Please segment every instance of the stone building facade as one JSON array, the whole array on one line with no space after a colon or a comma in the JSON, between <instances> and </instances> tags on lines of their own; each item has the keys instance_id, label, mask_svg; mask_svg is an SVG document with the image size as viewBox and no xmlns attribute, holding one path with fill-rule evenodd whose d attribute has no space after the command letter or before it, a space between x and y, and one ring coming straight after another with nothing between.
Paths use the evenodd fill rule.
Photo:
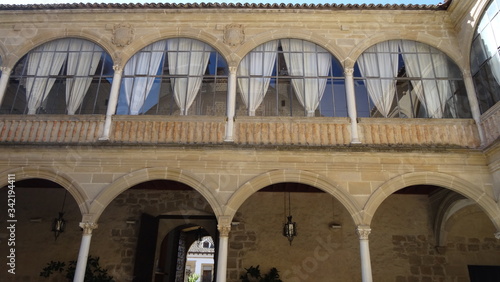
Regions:
<instances>
[{"instance_id":1,"label":"stone building facade","mask_svg":"<svg viewBox=\"0 0 500 282\"><path fill-rule=\"evenodd\" d=\"M439 5L385 5L111 4L0 5L0 101L0 179L2 200L15 194L15 209L10 210L6 200L0 216L2 227L14 224L7 216L14 211L15 233L1 227L2 281L43 281L39 273L49 260L78 260L75 281L82 281L87 255L96 256L116 281L173 281L180 242L192 243L199 227L216 242L216 282L239 281L246 268L259 265L263 273L276 266L283 281L481 281L476 271L494 278L500 265L500 130L499 86L494 77L499 44L476 68L476 39L488 46L488 35L477 36L479 27L498 27L500 2L488 0L451 0ZM389 65L382 58L399 60L392 84L383 84L388 77L369 75L361 60L378 58L377 66ZM429 77L421 66L420 77L415 77L411 54L428 58L438 74L438 59L446 63L448 72ZM275 53L268 74L251 69L246 75L241 68L251 56L261 59L260 67ZM315 68L328 61L327 72L305 68L295 72L297 53L305 60L313 53ZM292 215L299 231L291 244L281 233L288 213ZM50 225L59 212L64 212L67 228L55 240ZM388 101L370 89L370 80L394 89L395 97ZM182 71L182 63L170 64L186 55L208 61L205 65L188 62L188 70ZM15 235L15 274L9 273L9 238ZM252 83L264 88L262 103L250 104L258 97L249 95ZM92 74L78 72L86 54ZM432 100L433 91L451 93L445 100ZM332 94L308 99L319 90ZM396 47L395 51L382 51L385 45ZM155 90L155 102L147 106ZM201 65L199 74L190 71Z\"/></svg>"}]
</instances>

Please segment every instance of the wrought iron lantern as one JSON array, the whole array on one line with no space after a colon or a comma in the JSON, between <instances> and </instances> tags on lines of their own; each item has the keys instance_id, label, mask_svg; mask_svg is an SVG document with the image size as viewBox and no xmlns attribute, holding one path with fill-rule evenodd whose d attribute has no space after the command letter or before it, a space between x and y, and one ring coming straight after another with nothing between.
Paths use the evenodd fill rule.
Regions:
<instances>
[{"instance_id":1,"label":"wrought iron lantern","mask_svg":"<svg viewBox=\"0 0 500 282\"><path fill-rule=\"evenodd\" d=\"M64 208L67 192L67 190L66 189L64 196L63 202L61 210L58 214L58 217L53 219L52 226L52 232L54 232L55 240L57 240L58 236L65 231L66 222L64 218L63 219L64 213Z\"/></svg>"},{"instance_id":2,"label":"wrought iron lantern","mask_svg":"<svg viewBox=\"0 0 500 282\"><path fill-rule=\"evenodd\" d=\"M283 236L287 237L288 240L290 245L291 245L294 238L297 234L296 223L292 221L291 209L290 194L288 191L288 215L286 215L287 220L284 224L283 229ZM287 214L286 211L287 204L286 197L286 192L285 195L285 214Z\"/></svg>"},{"instance_id":3,"label":"wrought iron lantern","mask_svg":"<svg viewBox=\"0 0 500 282\"><path fill-rule=\"evenodd\" d=\"M59 212L59 214L58 218L54 218L54 220L52 226L52 230L54 233L55 239L56 241L60 233L62 233L65 231L65 227L66 223L64 218L63 217L64 213L63 212Z\"/></svg>"}]
</instances>

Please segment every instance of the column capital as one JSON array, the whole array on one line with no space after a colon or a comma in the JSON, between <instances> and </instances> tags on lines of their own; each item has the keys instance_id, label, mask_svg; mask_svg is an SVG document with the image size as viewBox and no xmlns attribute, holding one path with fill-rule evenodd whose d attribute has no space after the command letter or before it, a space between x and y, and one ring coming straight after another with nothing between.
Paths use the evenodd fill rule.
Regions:
<instances>
[{"instance_id":1,"label":"column capital","mask_svg":"<svg viewBox=\"0 0 500 282\"><path fill-rule=\"evenodd\" d=\"M237 70L237 66L230 66L228 67L230 74L236 74Z\"/></svg>"},{"instance_id":2,"label":"column capital","mask_svg":"<svg viewBox=\"0 0 500 282\"><path fill-rule=\"evenodd\" d=\"M220 237L229 237L229 234L231 230L231 225L219 225L221 224L217 225L217 226L219 233Z\"/></svg>"},{"instance_id":3,"label":"column capital","mask_svg":"<svg viewBox=\"0 0 500 282\"><path fill-rule=\"evenodd\" d=\"M116 74L116 72L121 73L123 70L122 66L119 64L114 64L113 67L112 67L115 72Z\"/></svg>"},{"instance_id":4,"label":"column capital","mask_svg":"<svg viewBox=\"0 0 500 282\"><path fill-rule=\"evenodd\" d=\"M465 78L471 79L472 77L472 75L469 69L462 69L461 72L462 70L462 74L465 80Z\"/></svg>"},{"instance_id":5,"label":"column capital","mask_svg":"<svg viewBox=\"0 0 500 282\"><path fill-rule=\"evenodd\" d=\"M2 73L10 74L12 70L12 69L8 67L3 66L1 68L0 66L0 70L2 71Z\"/></svg>"},{"instance_id":6,"label":"column capital","mask_svg":"<svg viewBox=\"0 0 500 282\"><path fill-rule=\"evenodd\" d=\"M230 216L219 216L218 219L218 223L217 227L220 233L219 235L224 237L228 237L231 230L231 225L232 217Z\"/></svg>"},{"instance_id":7,"label":"column capital","mask_svg":"<svg viewBox=\"0 0 500 282\"><path fill-rule=\"evenodd\" d=\"M499 239L500 241L500 231L499 231L494 234L496 239Z\"/></svg>"},{"instance_id":8,"label":"column capital","mask_svg":"<svg viewBox=\"0 0 500 282\"><path fill-rule=\"evenodd\" d=\"M93 222L80 222L79 225L83 230L83 234L86 235L91 235L93 230L98 228L98 224Z\"/></svg>"},{"instance_id":9,"label":"column capital","mask_svg":"<svg viewBox=\"0 0 500 282\"><path fill-rule=\"evenodd\" d=\"M345 67L344 70L344 74L347 76L352 76L354 71L354 68L352 67Z\"/></svg>"},{"instance_id":10,"label":"column capital","mask_svg":"<svg viewBox=\"0 0 500 282\"><path fill-rule=\"evenodd\" d=\"M356 232L358 235L360 240L368 240L369 234L371 233L371 229L370 226L366 225L360 225L356 228Z\"/></svg>"}]
</instances>

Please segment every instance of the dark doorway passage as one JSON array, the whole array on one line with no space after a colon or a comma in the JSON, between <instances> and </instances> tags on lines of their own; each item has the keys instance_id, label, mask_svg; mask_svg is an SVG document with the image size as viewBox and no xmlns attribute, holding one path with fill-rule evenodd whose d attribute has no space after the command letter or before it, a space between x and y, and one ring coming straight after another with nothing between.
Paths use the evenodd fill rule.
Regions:
<instances>
[{"instance_id":1,"label":"dark doorway passage","mask_svg":"<svg viewBox=\"0 0 500 282\"><path fill-rule=\"evenodd\" d=\"M187 255L189 247L195 242L206 236L212 237L214 242L218 242L217 222L215 216L159 216L159 228L157 234L158 245L156 243L156 257L153 255L155 262L155 266L151 273L154 271L154 279L144 281L167 282L181 282L185 281L185 274ZM214 259L216 263L217 255L217 248L215 249Z\"/></svg>"},{"instance_id":2,"label":"dark doorway passage","mask_svg":"<svg viewBox=\"0 0 500 282\"><path fill-rule=\"evenodd\" d=\"M468 268L470 280L472 282L496 282L500 281L500 266L494 266L474 265L469 265Z\"/></svg>"}]
</instances>

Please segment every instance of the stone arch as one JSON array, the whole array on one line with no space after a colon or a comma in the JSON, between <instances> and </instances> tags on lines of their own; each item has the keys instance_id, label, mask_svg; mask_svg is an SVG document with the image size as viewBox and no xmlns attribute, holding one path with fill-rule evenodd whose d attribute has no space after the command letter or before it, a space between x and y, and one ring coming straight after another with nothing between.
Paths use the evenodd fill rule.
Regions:
<instances>
[{"instance_id":1,"label":"stone arch","mask_svg":"<svg viewBox=\"0 0 500 282\"><path fill-rule=\"evenodd\" d=\"M5 48L3 44L0 43L0 63L1 61L0 67L6 66L5 63L6 55L7 53Z\"/></svg>"},{"instance_id":2,"label":"stone arch","mask_svg":"<svg viewBox=\"0 0 500 282\"><path fill-rule=\"evenodd\" d=\"M232 218L243 203L254 193L263 188L272 184L287 182L292 182L306 184L322 190L339 200L348 211L356 225L360 224L362 221L360 214L360 207L349 194L333 181L319 174L307 171L299 170L273 170L266 173L260 174L239 187L238 189L231 197L228 201L224 211L224 215Z\"/></svg>"},{"instance_id":3,"label":"stone arch","mask_svg":"<svg viewBox=\"0 0 500 282\"><path fill-rule=\"evenodd\" d=\"M410 40L426 44L439 50L445 54L461 69L468 69L468 67L463 65L463 56L459 48L458 49L459 44L452 44L456 41L444 41L438 37L426 34L404 34L391 32L393 33L378 33L356 44L348 55L347 55L345 67L353 67L360 55L370 47L379 43L391 40Z\"/></svg>"},{"instance_id":4,"label":"stone arch","mask_svg":"<svg viewBox=\"0 0 500 282\"><path fill-rule=\"evenodd\" d=\"M231 51L229 49L226 45L222 44L220 40L215 36L209 33L194 29L189 29L185 28L178 31L160 31L157 33L145 35L139 38L123 49L119 59L121 68L124 68L127 62L138 52L144 48L158 41L174 38L188 38L198 40L209 45L217 51L226 61L229 65Z\"/></svg>"},{"instance_id":5,"label":"stone arch","mask_svg":"<svg viewBox=\"0 0 500 282\"><path fill-rule=\"evenodd\" d=\"M279 29L262 33L247 39L245 43L238 48L233 55L233 62L237 67L241 60L252 50L260 45L273 40L291 38L305 40L317 44L329 52L341 63L343 62L346 56L343 50L335 45L333 40L326 38L313 32L309 32L303 31L299 32L292 29Z\"/></svg>"},{"instance_id":6,"label":"stone arch","mask_svg":"<svg viewBox=\"0 0 500 282\"><path fill-rule=\"evenodd\" d=\"M87 198L85 194L84 189L79 185L77 181L73 180L67 175L60 171L56 171L50 168L42 167L20 167L11 169L0 172L0 187L8 186L8 174L15 174L15 180L18 181L27 179L38 178L49 180L60 185L66 189L71 195L76 202L80 210L81 215L83 216L88 213L89 209L87 202Z\"/></svg>"},{"instance_id":7,"label":"stone arch","mask_svg":"<svg viewBox=\"0 0 500 282\"><path fill-rule=\"evenodd\" d=\"M123 192L133 186L140 183L152 180L171 180L180 182L189 186L201 194L207 201L214 212L215 216L217 216L221 214L220 204L216 198L202 182L202 181L192 174L179 169L172 169L166 168L146 168L134 171L121 177L106 187L95 199L91 204L90 211L91 221L96 222L104 210L111 202L114 199Z\"/></svg>"},{"instance_id":8,"label":"stone arch","mask_svg":"<svg viewBox=\"0 0 500 282\"><path fill-rule=\"evenodd\" d=\"M470 199L480 206L492 221L496 229L500 231L500 208L491 197L485 193L483 189L467 181L448 174L436 172L412 172L395 177L381 185L372 194L365 205L363 211L363 223L369 226L375 213L382 202L395 192L408 186L425 184L442 187L456 192Z\"/></svg>"},{"instance_id":9,"label":"stone arch","mask_svg":"<svg viewBox=\"0 0 500 282\"><path fill-rule=\"evenodd\" d=\"M101 47L103 51L110 55L114 62L116 59L115 51L109 41L104 40L102 35L100 36L88 31L76 32L68 31L60 34L45 34L39 35L33 38L29 41L24 42L24 44L20 44L18 49L14 50L8 56L8 62L6 61L4 65L7 67L13 68L20 59L28 53L35 48L48 42L60 39L71 38L76 38L86 40L94 43Z\"/></svg>"},{"instance_id":10,"label":"stone arch","mask_svg":"<svg viewBox=\"0 0 500 282\"><path fill-rule=\"evenodd\" d=\"M446 240L448 233L448 227L457 221L457 215L462 214L464 208L468 207L475 204L472 200L468 199L456 199L457 195L459 197L461 196L456 194L450 196L439 211L436 216L436 220L434 228L434 231L436 235L436 244L441 247L445 247ZM478 212L483 212L475 205L474 210Z\"/></svg>"},{"instance_id":11,"label":"stone arch","mask_svg":"<svg viewBox=\"0 0 500 282\"><path fill-rule=\"evenodd\" d=\"M463 29L464 33L463 38L466 40L463 40L466 44L461 45L467 50L464 50L464 62L468 67L465 69L469 70L470 68L471 52L472 42L476 29L479 24L481 19L486 11L486 9L493 0L477 0L473 8L472 6L470 11L467 15L468 19L463 21L470 25L470 28Z\"/></svg>"}]
</instances>

